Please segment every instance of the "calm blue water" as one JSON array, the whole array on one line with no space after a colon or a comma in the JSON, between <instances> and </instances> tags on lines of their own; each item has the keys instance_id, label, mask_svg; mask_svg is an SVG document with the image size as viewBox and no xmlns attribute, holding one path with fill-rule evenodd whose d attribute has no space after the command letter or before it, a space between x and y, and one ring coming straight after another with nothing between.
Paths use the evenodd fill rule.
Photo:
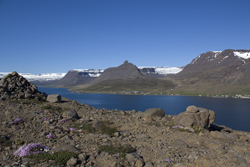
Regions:
<instances>
[{"instance_id":1,"label":"calm blue water","mask_svg":"<svg viewBox=\"0 0 250 167\"><path fill-rule=\"evenodd\" d=\"M73 93L64 88L56 88L38 87L39 91L44 92L48 94L59 94L64 97L74 100L84 104L87 104L96 108L102 108L124 110L131 110L144 111L149 108L160 108L164 109L166 114L172 115L176 115L184 111L190 105L194 105L215 111L216 115L215 123L221 125L225 125L236 130L249 131L250 133L250 99L219 98L200 97L194 96L174 96L152 95L127 95L105 94L83 94Z\"/></svg>"}]
</instances>

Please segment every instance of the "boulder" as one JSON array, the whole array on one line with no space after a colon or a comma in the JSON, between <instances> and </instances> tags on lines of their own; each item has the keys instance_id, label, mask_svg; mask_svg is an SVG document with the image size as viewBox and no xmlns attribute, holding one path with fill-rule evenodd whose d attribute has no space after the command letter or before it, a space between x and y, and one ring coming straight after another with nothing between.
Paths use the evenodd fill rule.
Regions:
<instances>
[{"instance_id":1,"label":"boulder","mask_svg":"<svg viewBox=\"0 0 250 167\"><path fill-rule=\"evenodd\" d=\"M54 95L49 95L47 96L47 100L48 102L59 103L61 102L61 96L58 94L52 94Z\"/></svg>"},{"instance_id":2,"label":"boulder","mask_svg":"<svg viewBox=\"0 0 250 167\"><path fill-rule=\"evenodd\" d=\"M231 133L227 133L216 131L212 131L211 133L210 131L210 136L214 137L215 138L223 139L230 140L236 140L237 138L237 136L235 134Z\"/></svg>"},{"instance_id":3,"label":"boulder","mask_svg":"<svg viewBox=\"0 0 250 167\"><path fill-rule=\"evenodd\" d=\"M187 113L195 113L199 112L199 110L196 106L192 105L190 106L188 106L186 110Z\"/></svg>"},{"instance_id":4,"label":"boulder","mask_svg":"<svg viewBox=\"0 0 250 167\"><path fill-rule=\"evenodd\" d=\"M213 122L214 122L215 118L215 112L211 110L207 110L202 108L200 108L201 111L198 110L200 109L195 106L189 106L187 109L187 111L183 112L178 115L174 117L174 123L175 125L179 125L189 127L196 126L208 129Z\"/></svg>"},{"instance_id":5,"label":"boulder","mask_svg":"<svg viewBox=\"0 0 250 167\"><path fill-rule=\"evenodd\" d=\"M74 166L77 164L77 158L75 158L71 157L67 162L67 166L71 166L69 167Z\"/></svg>"},{"instance_id":6,"label":"boulder","mask_svg":"<svg viewBox=\"0 0 250 167\"><path fill-rule=\"evenodd\" d=\"M52 153L54 153L62 151L66 151L76 153L81 153L81 151L77 148L71 145L60 145L56 147L51 150Z\"/></svg>"},{"instance_id":7,"label":"boulder","mask_svg":"<svg viewBox=\"0 0 250 167\"><path fill-rule=\"evenodd\" d=\"M73 118L78 119L79 117L76 111L74 110L67 110L69 111L65 111L62 116L67 119L72 119Z\"/></svg>"},{"instance_id":8,"label":"boulder","mask_svg":"<svg viewBox=\"0 0 250 167\"><path fill-rule=\"evenodd\" d=\"M144 111L145 115L149 115L153 117L162 117L160 118L164 117L165 113L163 109L159 108L152 108L145 110L145 113Z\"/></svg>"}]
</instances>

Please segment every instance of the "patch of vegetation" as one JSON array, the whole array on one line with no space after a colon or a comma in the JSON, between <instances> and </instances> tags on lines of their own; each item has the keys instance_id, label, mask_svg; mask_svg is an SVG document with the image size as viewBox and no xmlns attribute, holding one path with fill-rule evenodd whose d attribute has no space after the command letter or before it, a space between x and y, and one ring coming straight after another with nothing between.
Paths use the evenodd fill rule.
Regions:
<instances>
[{"instance_id":1,"label":"patch of vegetation","mask_svg":"<svg viewBox=\"0 0 250 167\"><path fill-rule=\"evenodd\" d=\"M97 130L91 125L93 124L87 123L75 123L73 124L73 128L75 128L80 130L81 129L87 131L89 133L93 133Z\"/></svg>"},{"instance_id":2,"label":"patch of vegetation","mask_svg":"<svg viewBox=\"0 0 250 167\"><path fill-rule=\"evenodd\" d=\"M117 133L117 128L115 127L109 127L109 126L105 124L100 127L100 132L103 134L107 134L111 136L113 136L116 131Z\"/></svg>"},{"instance_id":3,"label":"patch of vegetation","mask_svg":"<svg viewBox=\"0 0 250 167\"><path fill-rule=\"evenodd\" d=\"M24 143L24 141L17 140L16 143L19 145L23 145Z\"/></svg>"},{"instance_id":4,"label":"patch of vegetation","mask_svg":"<svg viewBox=\"0 0 250 167\"><path fill-rule=\"evenodd\" d=\"M129 145L127 144L123 146L114 146L102 145L98 146L98 151L101 152L103 151L111 154L115 154L119 153L119 157L122 156L120 157L125 157L125 152L126 153L136 152L135 151L135 149ZM122 155L123 153L124 155Z\"/></svg>"},{"instance_id":5,"label":"patch of vegetation","mask_svg":"<svg viewBox=\"0 0 250 167\"><path fill-rule=\"evenodd\" d=\"M45 110L49 110L49 112L53 112L51 113L58 111L58 112L62 112L62 108L53 106L51 105L46 105L41 107L43 108L41 109Z\"/></svg>"},{"instance_id":6,"label":"patch of vegetation","mask_svg":"<svg viewBox=\"0 0 250 167\"><path fill-rule=\"evenodd\" d=\"M207 131L207 130L201 127L195 126L191 127L194 129L194 133L198 134L201 133L206 133Z\"/></svg>"},{"instance_id":7,"label":"patch of vegetation","mask_svg":"<svg viewBox=\"0 0 250 167\"><path fill-rule=\"evenodd\" d=\"M0 135L0 146L3 147L7 147L12 145L12 140L11 142L9 137L4 135Z\"/></svg>"},{"instance_id":8,"label":"patch of vegetation","mask_svg":"<svg viewBox=\"0 0 250 167\"><path fill-rule=\"evenodd\" d=\"M73 128L79 129L79 130L81 129L87 131L88 133L92 133L99 132L102 134L107 134L111 136L114 136L114 133L118 131L116 127L111 127L109 126L110 122L106 121L103 121L101 125L95 128L96 127L93 127L91 123L80 123L70 122L70 126Z\"/></svg>"},{"instance_id":9,"label":"patch of vegetation","mask_svg":"<svg viewBox=\"0 0 250 167\"><path fill-rule=\"evenodd\" d=\"M31 159L30 164L36 164L51 160L55 160L56 161L58 165L66 165L67 161L72 157L77 158L79 154L66 151L60 151L62 152L53 153L55 154L45 153L33 154L26 156L23 157Z\"/></svg>"}]
</instances>

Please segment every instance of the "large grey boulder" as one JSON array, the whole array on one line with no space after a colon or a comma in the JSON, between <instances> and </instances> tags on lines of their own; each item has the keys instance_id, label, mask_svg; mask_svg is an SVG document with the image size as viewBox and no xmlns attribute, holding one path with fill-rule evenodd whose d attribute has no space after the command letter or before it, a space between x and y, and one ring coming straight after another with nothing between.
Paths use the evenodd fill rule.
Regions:
<instances>
[{"instance_id":1,"label":"large grey boulder","mask_svg":"<svg viewBox=\"0 0 250 167\"><path fill-rule=\"evenodd\" d=\"M47 96L47 100L48 102L59 103L61 102L61 96L58 94L52 94L54 95L49 95Z\"/></svg>"},{"instance_id":2,"label":"large grey boulder","mask_svg":"<svg viewBox=\"0 0 250 167\"><path fill-rule=\"evenodd\" d=\"M145 110L145 113L144 111L145 115L149 115L153 117L162 117L160 118L164 117L165 113L163 109L159 108L152 108Z\"/></svg>"},{"instance_id":3,"label":"large grey boulder","mask_svg":"<svg viewBox=\"0 0 250 167\"><path fill-rule=\"evenodd\" d=\"M174 123L175 125L179 125L189 127L196 126L208 129L213 122L214 122L215 118L215 112L211 110L207 110L203 108L200 108L200 109L195 106L190 107L190 105L187 109L187 111L183 112L178 115L174 117ZM199 110L197 111L196 112L196 107Z\"/></svg>"}]
</instances>

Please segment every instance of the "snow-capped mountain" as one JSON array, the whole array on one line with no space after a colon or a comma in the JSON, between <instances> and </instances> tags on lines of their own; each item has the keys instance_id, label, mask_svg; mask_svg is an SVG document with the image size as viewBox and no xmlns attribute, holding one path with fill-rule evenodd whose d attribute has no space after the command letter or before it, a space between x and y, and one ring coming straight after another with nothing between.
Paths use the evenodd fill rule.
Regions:
<instances>
[{"instance_id":1,"label":"snow-capped mountain","mask_svg":"<svg viewBox=\"0 0 250 167\"><path fill-rule=\"evenodd\" d=\"M193 60L190 64L186 65L184 69L173 77L181 79L186 79L185 81L193 79L189 82L193 84L197 81L198 82L204 81L206 83L211 82L219 84L224 83L222 84L237 85L247 85L250 80L250 50L236 50L229 49L222 51L211 51L201 54Z\"/></svg>"}]
</instances>

